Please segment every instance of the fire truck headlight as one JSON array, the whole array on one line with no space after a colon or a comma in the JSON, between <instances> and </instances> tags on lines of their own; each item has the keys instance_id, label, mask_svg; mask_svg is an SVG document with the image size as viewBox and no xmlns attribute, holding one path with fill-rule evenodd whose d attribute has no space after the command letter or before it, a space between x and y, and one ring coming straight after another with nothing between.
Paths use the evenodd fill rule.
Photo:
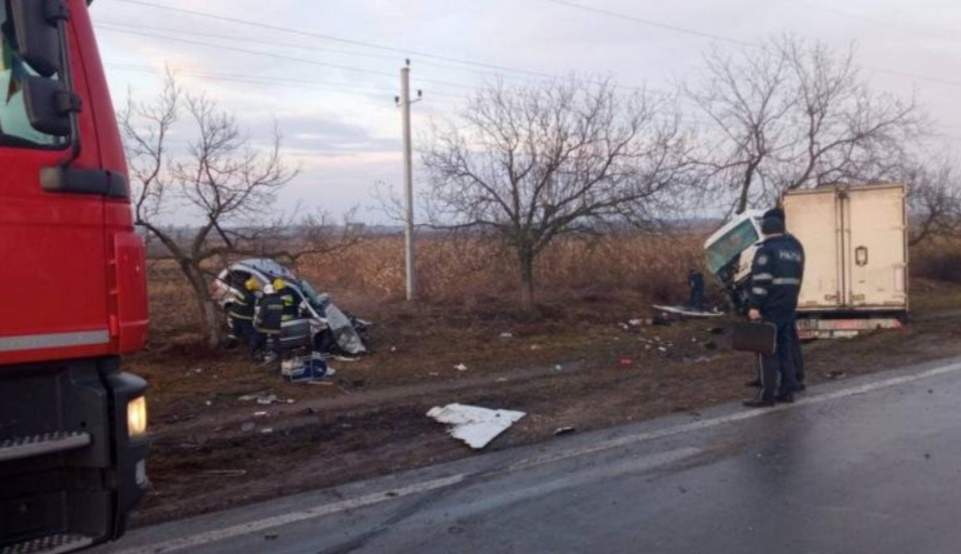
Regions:
<instances>
[{"instance_id":1,"label":"fire truck headlight","mask_svg":"<svg viewBox=\"0 0 961 554\"><path fill-rule=\"evenodd\" d=\"M139 437L146 434L148 420L147 409L147 405L145 396L140 396L128 402L127 407L127 424L128 432L130 437Z\"/></svg>"}]
</instances>

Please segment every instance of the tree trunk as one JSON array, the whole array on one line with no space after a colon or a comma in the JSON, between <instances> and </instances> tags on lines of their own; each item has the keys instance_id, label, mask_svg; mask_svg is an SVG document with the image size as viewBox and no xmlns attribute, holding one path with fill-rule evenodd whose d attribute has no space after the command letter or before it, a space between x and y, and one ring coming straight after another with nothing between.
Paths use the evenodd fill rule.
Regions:
<instances>
[{"instance_id":1,"label":"tree trunk","mask_svg":"<svg viewBox=\"0 0 961 554\"><path fill-rule=\"evenodd\" d=\"M221 314L219 308L210 296L204 274L200 269L189 262L182 262L181 267L193 290L195 302L204 335L204 339L209 349L215 349L222 345L223 338L223 328L221 324Z\"/></svg>"},{"instance_id":2,"label":"tree trunk","mask_svg":"<svg viewBox=\"0 0 961 554\"><path fill-rule=\"evenodd\" d=\"M736 212L737 215L744 213L748 207L750 196L750 190L752 186L754 174L759 164L760 160L752 160L748 165L745 171L741 185L741 189Z\"/></svg>"},{"instance_id":3,"label":"tree trunk","mask_svg":"<svg viewBox=\"0 0 961 554\"><path fill-rule=\"evenodd\" d=\"M521 305L525 311L532 311L535 305L534 298L534 256L531 252L519 251L520 291Z\"/></svg>"}]
</instances>

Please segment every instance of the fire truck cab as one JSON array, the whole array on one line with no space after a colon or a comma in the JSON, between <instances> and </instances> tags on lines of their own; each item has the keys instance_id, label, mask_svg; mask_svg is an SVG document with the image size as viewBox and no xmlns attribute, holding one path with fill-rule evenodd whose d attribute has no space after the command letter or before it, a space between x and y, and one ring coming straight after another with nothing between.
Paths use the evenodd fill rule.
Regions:
<instances>
[{"instance_id":1,"label":"fire truck cab","mask_svg":"<svg viewBox=\"0 0 961 554\"><path fill-rule=\"evenodd\" d=\"M0 552L63 552L118 537L125 528L127 516L146 489L147 418L144 380L121 370L120 356L143 348L148 327L143 242L133 229L123 148L85 0L0 0L0 284L0 512Z\"/></svg>"}]
</instances>

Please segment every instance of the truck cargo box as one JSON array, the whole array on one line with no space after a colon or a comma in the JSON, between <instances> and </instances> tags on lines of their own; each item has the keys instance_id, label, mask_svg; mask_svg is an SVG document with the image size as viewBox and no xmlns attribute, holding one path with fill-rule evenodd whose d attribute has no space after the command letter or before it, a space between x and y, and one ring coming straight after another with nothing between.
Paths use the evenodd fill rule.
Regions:
<instances>
[{"instance_id":1,"label":"truck cargo box","mask_svg":"<svg viewBox=\"0 0 961 554\"><path fill-rule=\"evenodd\" d=\"M904 314L908 309L907 279L908 275L906 196L903 184L865 186L827 187L788 193L783 199L788 231L797 237L805 248L806 256L805 274L799 301L799 312L809 314L879 313Z\"/></svg>"}]
</instances>

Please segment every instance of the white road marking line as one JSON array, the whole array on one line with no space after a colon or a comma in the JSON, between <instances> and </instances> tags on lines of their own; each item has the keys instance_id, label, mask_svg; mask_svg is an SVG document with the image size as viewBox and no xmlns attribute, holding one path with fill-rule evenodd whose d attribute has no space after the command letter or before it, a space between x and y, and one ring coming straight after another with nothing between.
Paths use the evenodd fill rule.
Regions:
<instances>
[{"instance_id":1,"label":"white road marking line","mask_svg":"<svg viewBox=\"0 0 961 554\"><path fill-rule=\"evenodd\" d=\"M790 409L799 406L810 405L861 394L869 392L961 370L961 362L925 371L921 373L888 379L820 395L800 399L791 404L782 404L768 408L760 408L719 417L690 423L664 429L615 438L593 445L521 460L509 466L510 470L523 469L581 456L667 437L710 428L726 424L758 417L768 413Z\"/></svg>"},{"instance_id":2,"label":"white road marking line","mask_svg":"<svg viewBox=\"0 0 961 554\"><path fill-rule=\"evenodd\" d=\"M621 437L589 446L522 460L507 467L503 472L529 468L594 453L754 418L770 413L853 396L917 381L961 370L961 362L925 371L917 374L887 379L833 392L801 399L792 404L783 404L770 408L761 408L681 425L665 429ZM199 546L269 529L380 503L406 496L432 491L461 483L468 477L464 473L448 477L425 481L407 486L322 505L291 513L276 516L171 540L150 546L127 549L114 554L166 553ZM682 449L667 454L678 454L682 457L692 454Z\"/></svg>"},{"instance_id":3,"label":"white road marking line","mask_svg":"<svg viewBox=\"0 0 961 554\"><path fill-rule=\"evenodd\" d=\"M199 546L269 529L337 513L369 506L397 498L427 492L457 484L465 479L465 474L458 474L453 476L416 483L407 486L313 507L303 510L209 531L148 546L134 548L121 551L115 554L167 553Z\"/></svg>"}]
</instances>

